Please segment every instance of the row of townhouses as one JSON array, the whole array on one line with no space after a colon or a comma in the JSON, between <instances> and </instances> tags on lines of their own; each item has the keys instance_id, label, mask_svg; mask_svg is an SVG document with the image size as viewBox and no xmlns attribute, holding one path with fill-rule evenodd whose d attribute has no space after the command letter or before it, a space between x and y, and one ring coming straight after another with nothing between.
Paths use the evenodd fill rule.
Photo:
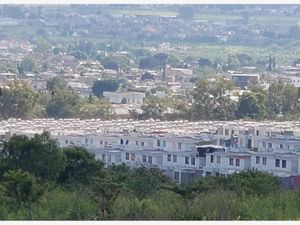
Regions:
<instances>
[{"instance_id":1,"label":"row of townhouses","mask_svg":"<svg viewBox=\"0 0 300 225\"><path fill-rule=\"evenodd\" d=\"M161 169L165 174L178 183L185 183L193 179L209 176L224 176L250 169L254 169L270 173L278 177L286 188L300 188L300 122L277 122L267 121L263 122L243 121L202 121L198 122L180 121L162 121L148 120L144 121L122 120L103 121L96 119L89 120L71 119L42 119L30 120L10 119L0 122L0 134L4 140L8 140L13 134L23 134L31 137L36 133L49 132L51 136L62 147L77 145L84 147L95 154L96 158L102 160L107 166L125 163L131 167L147 166Z\"/></svg>"}]
</instances>

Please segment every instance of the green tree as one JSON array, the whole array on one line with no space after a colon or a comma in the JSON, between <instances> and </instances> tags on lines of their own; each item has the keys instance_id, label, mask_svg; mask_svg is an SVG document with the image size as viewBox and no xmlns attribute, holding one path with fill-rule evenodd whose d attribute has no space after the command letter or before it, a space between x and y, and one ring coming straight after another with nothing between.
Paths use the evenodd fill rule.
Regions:
<instances>
[{"instance_id":1,"label":"green tree","mask_svg":"<svg viewBox=\"0 0 300 225\"><path fill-rule=\"evenodd\" d=\"M46 111L48 116L50 117L61 118L70 118L75 117L77 116L81 106L81 100L79 96L72 90L64 89L60 89L62 90L56 90L51 99L46 107Z\"/></svg>"},{"instance_id":2,"label":"green tree","mask_svg":"<svg viewBox=\"0 0 300 225\"><path fill-rule=\"evenodd\" d=\"M220 120L234 119L235 117L236 104L230 97L230 91L232 90L233 86L232 82L221 78L214 81L215 82L202 79L199 80L193 93L194 100L195 102L193 106L193 117L196 119L222 119Z\"/></svg>"},{"instance_id":3,"label":"green tree","mask_svg":"<svg viewBox=\"0 0 300 225\"><path fill-rule=\"evenodd\" d=\"M113 112L110 103L104 100L100 99L95 99L90 102L82 101L80 107L79 111L77 114L77 116L83 119L100 118L105 119L109 119L113 116Z\"/></svg>"},{"instance_id":4,"label":"green tree","mask_svg":"<svg viewBox=\"0 0 300 225\"><path fill-rule=\"evenodd\" d=\"M121 192L124 186L123 184L118 181L120 180L115 180L114 177L107 177L103 178L101 177L97 177L92 184L91 193L93 201L97 204L101 211L101 218L106 219L112 219L111 216L112 216L113 208L114 203Z\"/></svg>"},{"instance_id":5,"label":"green tree","mask_svg":"<svg viewBox=\"0 0 300 225\"><path fill-rule=\"evenodd\" d=\"M163 100L157 97L150 96L145 99L143 104L141 107L142 111L143 109L143 113L142 117L149 118L158 119L163 118L165 110L166 110L166 106L163 101Z\"/></svg>"},{"instance_id":6,"label":"green tree","mask_svg":"<svg viewBox=\"0 0 300 225\"><path fill-rule=\"evenodd\" d=\"M160 190L161 186L164 185L170 181L164 176L160 170L154 168L150 168L142 167L135 170L132 175L127 178L126 183L126 187L131 190L134 194L136 196L140 199L144 199Z\"/></svg>"},{"instance_id":7,"label":"green tree","mask_svg":"<svg viewBox=\"0 0 300 225\"><path fill-rule=\"evenodd\" d=\"M24 82L18 81L13 81L7 84L8 88L2 88L2 94L0 97L0 112L2 117L7 118L11 117L27 119L25 118L35 117L35 112L38 114L36 110L38 103L38 95L29 85Z\"/></svg>"},{"instance_id":8,"label":"green tree","mask_svg":"<svg viewBox=\"0 0 300 225\"><path fill-rule=\"evenodd\" d=\"M19 72L19 74L23 74L22 75L28 72L33 72L35 68L35 63L33 59L29 57L25 57L22 61L18 68Z\"/></svg>"},{"instance_id":9,"label":"green tree","mask_svg":"<svg viewBox=\"0 0 300 225\"><path fill-rule=\"evenodd\" d=\"M48 80L47 83L47 89L52 96L53 96L55 92L63 89L67 89L67 82L62 78L64 77L55 76L55 77Z\"/></svg>"},{"instance_id":10,"label":"green tree","mask_svg":"<svg viewBox=\"0 0 300 225\"><path fill-rule=\"evenodd\" d=\"M118 84L117 80L111 79L107 79L109 80L98 80L94 81L94 83L92 87L93 94L97 96L98 97L103 96L103 92L105 91L114 92L119 88L119 84Z\"/></svg>"},{"instance_id":11,"label":"green tree","mask_svg":"<svg viewBox=\"0 0 300 225\"><path fill-rule=\"evenodd\" d=\"M265 96L260 93L255 93L252 92L248 93L244 93L239 99L238 105L237 108L237 113L238 117L243 118L243 117L258 118L264 118L266 115L266 101Z\"/></svg>"},{"instance_id":12,"label":"green tree","mask_svg":"<svg viewBox=\"0 0 300 225\"><path fill-rule=\"evenodd\" d=\"M229 180L228 184L228 188L234 191L239 194L256 195L261 196L265 196L278 193L281 189L280 184L277 177L274 176L270 174L258 171L252 170L247 170L249 171L245 171L231 175L228 179Z\"/></svg>"},{"instance_id":13,"label":"green tree","mask_svg":"<svg viewBox=\"0 0 300 225\"><path fill-rule=\"evenodd\" d=\"M66 165L63 171L62 170L59 177L59 181L63 183L70 182L74 182L84 184L89 184L92 180L95 177L100 174L101 174L103 167L103 163L100 161L95 159L95 156L91 153L89 152L85 149L81 147L72 146L72 147L65 148L63 151L66 157Z\"/></svg>"},{"instance_id":14,"label":"green tree","mask_svg":"<svg viewBox=\"0 0 300 225\"><path fill-rule=\"evenodd\" d=\"M159 66L160 66L161 62L157 59L151 56L147 56L149 57L142 58L139 63L139 68L142 69L153 69Z\"/></svg>"},{"instance_id":15,"label":"green tree","mask_svg":"<svg viewBox=\"0 0 300 225\"><path fill-rule=\"evenodd\" d=\"M65 158L62 151L57 145L55 141L51 139L49 133L44 133L40 135L38 133L31 139L25 136L13 136L9 141L4 143L4 147L0 152L1 170L1 174L3 174L9 170L15 170L19 169L29 172L39 179L50 180L54 181L58 176L65 166Z\"/></svg>"},{"instance_id":16,"label":"green tree","mask_svg":"<svg viewBox=\"0 0 300 225\"><path fill-rule=\"evenodd\" d=\"M299 105L298 100L298 89L292 85L288 84L285 84L281 81L277 81L279 82L274 82L270 84L268 91L268 103L269 117L271 118L275 116L280 113L285 114L297 112L298 106Z\"/></svg>"},{"instance_id":17,"label":"green tree","mask_svg":"<svg viewBox=\"0 0 300 225\"><path fill-rule=\"evenodd\" d=\"M7 171L4 175L4 180L3 185L5 188L5 193L7 197L12 209L16 212L23 206L26 210L28 215L27 219L31 220L33 219L32 214L32 205L39 200L45 191L45 186L39 184L34 176L28 172L24 172L20 169L16 170L11 170Z\"/></svg>"}]
</instances>

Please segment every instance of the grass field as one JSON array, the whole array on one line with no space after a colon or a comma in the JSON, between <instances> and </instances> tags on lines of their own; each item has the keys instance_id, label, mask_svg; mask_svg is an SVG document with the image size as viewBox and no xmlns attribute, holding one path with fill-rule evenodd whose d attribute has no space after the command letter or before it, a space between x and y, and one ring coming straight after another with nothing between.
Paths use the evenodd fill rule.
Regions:
<instances>
[{"instance_id":1,"label":"grass field","mask_svg":"<svg viewBox=\"0 0 300 225\"><path fill-rule=\"evenodd\" d=\"M277 62L281 64L289 64L295 59L300 57L300 47L299 43L294 43L294 45L286 46L280 46L276 45L265 47L238 46L234 45L215 45L205 44L193 45L192 49L185 52L175 50L171 53L180 59L184 59L188 55L195 57L203 57L211 59L209 60L214 60L218 58L226 58L230 54L243 53L247 54L256 59L266 59L270 53L271 54L275 55Z\"/></svg>"}]
</instances>

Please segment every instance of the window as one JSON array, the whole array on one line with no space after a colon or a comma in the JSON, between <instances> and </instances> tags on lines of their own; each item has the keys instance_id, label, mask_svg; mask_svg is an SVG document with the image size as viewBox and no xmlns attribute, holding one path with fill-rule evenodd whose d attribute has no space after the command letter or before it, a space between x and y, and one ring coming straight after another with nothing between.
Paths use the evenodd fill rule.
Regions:
<instances>
[{"instance_id":1,"label":"window","mask_svg":"<svg viewBox=\"0 0 300 225\"><path fill-rule=\"evenodd\" d=\"M267 159L268 158L264 157L262 159L262 164L265 165L267 164Z\"/></svg>"},{"instance_id":2,"label":"window","mask_svg":"<svg viewBox=\"0 0 300 225\"><path fill-rule=\"evenodd\" d=\"M256 134L258 137L259 135L259 131L257 129Z\"/></svg>"},{"instance_id":3,"label":"window","mask_svg":"<svg viewBox=\"0 0 300 225\"><path fill-rule=\"evenodd\" d=\"M282 160L282 168L286 168L286 160Z\"/></svg>"},{"instance_id":4,"label":"window","mask_svg":"<svg viewBox=\"0 0 300 225\"><path fill-rule=\"evenodd\" d=\"M191 164L194 165L195 165L195 158L191 158Z\"/></svg>"},{"instance_id":5,"label":"window","mask_svg":"<svg viewBox=\"0 0 300 225\"><path fill-rule=\"evenodd\" d=\"M90 144L93 145L93 139L90 139Z\"/></svg>"},{"instance_id":6,"label":"window","mask_svg":"<svg viewBox=\"0 0 300 225\"><path fill-rule=\"evenodd\" d=\"M143 162L147 162L147 158L146 155L142 155L142 160Z\"/></svg>"},{"instance_id":7,"label":"window","mask_svg":"<svg viewBox=\"0 0 300 225\"><path fill-rule=\"evenodd\" d=\"M129 160L129 153L126 153L126 160Z\"/></svg>"},{"instance_id":8,"label":"window","mask_svg":"<svg viewBox=\"0 0 300 225\"><path fill-rule=\"evenodd\" d=\"M283 147L283 144L280 144L280 149L284 148Z\"/></svg>"},{"instance_id":9,"label":"window","mask_svg":"<svg viewBox=\"0 0 300 225\"><path fill-rule=\"evenodd\" d=\"M144 142L141 142L141 146L144 146Z\"/></svg>"},{"instance_id":10,"label":"window","mask_svg":"<svg viewBox=\"0 0 300 225\"><path fill-rule=\"evenodd\" d=\"M152 164L152 157L150 155L148 158L148 163L151 164Z\"/></svg>"},{"instance_id":11,"label":"window","mask_svg":"<svg viewBox=\"0 0 300 225\"><path fill-rule=\"evenodd\" d=\"M182 143L178 143L178 150L181 150L182 148Z\"/></svg>"},{"instance_id":12,"label":"window","mask_svg":"<svg viewBox=\"0 0 300 225\"><path fill-rule=\"evenodd\" d=\"M268 143L268 148L272 148L272 143Z\"/></svg>"},{"instance_id":13,"label":"window","mask_svg":"<svg viewBox=\"0 0 300 225\"><path fill-rule=\"evenodd\" d=\"M108 158L108 162L111 162L111 155L109 155Z\"/></svg>"},{"instance_id":14,"label":"window","mask_svg":"<svg viewBox=\"0 0 300 225\"><path fill-rule=\"evenodd\" d=\"M236 159L236 166L240 166L240 159Z\"/></svg>"},{"instance_id":15,"label":"window","mask_svg":"<svg viewBox=\"0 0 300 225\"><path fill-rule=\"evenodd\" d=\"M139 144L139 142L137 140L136 143L137 147Z\"/></svg>"},{"instance_id":16,"label":"window","mask_svg":"<svg viewBox=\"0 0 300 225\"><path fill-rule=\"evenodd\" d=\"M103 145L103 141L100 141L100 145Z\"/></svg>"},{"instance_id":17,"label":"window","mask_svg":"<svg viewBox=\"0 0 300 225\"><path fill-rule=\"evenodd\" d=\"M288 144L287 147L288 151L290 148L290 146Z\"/></svg>"},{"instance_id":18,"label":"window","mask_svg":"<svg viewBox=\"0 0 300 225\"><path fill-rule=\"evenodd\" d=\"M233 158L229 158L229 165L233 165Z\"/></svg>"},{"instance_id":19,"label":"window","mask_svg":"<svg viewBox=\"0 0 300 225\"><path fill-rule=\"evenodd\" d=\"M221 162L221 157L219 156L217 156L217 163L220 164Z\"/></svg>"},{"instance_id":20,"label":"window","mask_svg":"<svg viewBox=\"0 0 300 225\"><path fill-rule=\"evenodd\" d=\"M228 136L229 132L229 130L227 129L225 129L225 135Z\"/></svg>"},{"instance_id":21,"label":"window","mask_svg":"<svg viewBox=\"0 0 300 225\"><path fill-rule=\"evenodd\" d=\"M133 152L131 155L131 161L134 161L135 159L135 154Z\"/></svg>"},{"instance_id":22,"label":"window","mask_svg":"<svg viewBox=\"0 0 300 225\"><path fill-rule=\"evenodd\" d=\"M214 161L214 156L212 155L211 154L210 159L211 163L215 162Z\"/></svg>"},{"instance_id":23,"label":"window","mask_svg":"<svg viewBox=\"0 0 300 225\"><path fill-rule=\"evenodd\" d=\"M108 141L105 141L105 145L108 145Z\"/></svg>"},{"instance_id":24,"label":"window","mask_svg":"<svg viewBox=\"0 0 300 225\"><path fill-rule=\"evenodd\" d=\"M175 162L176 164L177 160L177 155L173 155L173 162Z\"/></svg>"},{"instance_id":25,"label":"window","mask_svg":"<svg viewBox=\"0 0 300 225\"><path fill-rule=\"evenodd\" d=\"M185 157L185 164L189 164L189 157Z\"/></svg>"},{"instance_id":26,"label":"window","mask_svg":"<svg viewBox=\"0 0 300 225\"><path fill-rule=\"evenodd\" d=\"M262 145L263 148L266 148L266 142L263 142Z\"/></svg>"},{"instance_id":27,"label":"window","mask_svg":"<svg viewBox=\"0 0 300 225\"><path fill-rule=\"evenodd\" d=\"M173 145L173 149L176 149L176 143L174 142L171 144Z\"/></svg>"},{"instance_id":28,"label":"window","mask_svg":"<svg viewBox=\"0 0 300 225\"><path fill-rule=\"evenodd\" d=\"M179 181L179 172L174 172L174 180Z\"/></svg>"},{"instance_id":29,"label":"window","mask_svg":"<svg viewBox=\"0 0 300 225\"><path fill-rule=\"evenodd\" d=\"M161 144L159 139L158 141L157 139L157 147L160 147L160 143Z\"/></svg>"},{"instance_id":30,"label":"window","mask_svg":"<svg viewBox=\"0 0 300 225\"><path fill-rule=\"evenodd\" d=\"M166 141L163 141L163 147L166 147Z\"/></svg>"},{"instance_id":31,"label":"window","mask_svg":"<svg viewBox=\"0 0 300 225\"><path fill-rule=\"evenodd\" d=\"M106 155L104 154L102 154L102 161L105 162L106 160Z\"/></svg>"},{"instance_id":32,"label":"window","mask_svg":"<svg viewBox=\"0 0 300 225\"><path fill-rule=\"evenodd\" d=\"M171 154L168 154L167 157L167 161L169 161L170 163L171 159Z\"/></svg>"},{"instance_id":33,"label":"window","mask_svg":"<svg viewBox=\"0 0 300 225\"><path fill-rule=\"evenodd\" d=\"M65 144L68 144L68 140L65 140Z\"/></svg>"},{"instance_id":34,"label":"window","mask_svg":"<svg viewBox=\"0 0 300 225\"><path fill-rule=\"evenodd\" d=\"M275 167L280 167L280 161L281 160L277 159L275 161Z\"/></svg>"},{"instance_id":35,"label":"window","mask_svg":"<svg viewBox=\"0 0 300 225\"><path fill-rule=\"evenodd\" d=\"M124 140L122 138L120 141L121 146L122 145L124 144Z\"/></svg>"},{"instance_id":36,"label":"window","mask_svg":"<svg viewBox=\"0 0 300 225\"><path fill-rule=\"evenodd\" d=\"M85 143L88 144L88 140L89 139L85 138Z\"/></svg>"},{"instance_id":37,"label":"window","mask_svg":"<svg viewBox=\"0 0 300 225\"><path fill-rule=\"evenodd\" d=\"M256 164L260 164L260 156L256 156Z\"/></svg>"}]
</instances>

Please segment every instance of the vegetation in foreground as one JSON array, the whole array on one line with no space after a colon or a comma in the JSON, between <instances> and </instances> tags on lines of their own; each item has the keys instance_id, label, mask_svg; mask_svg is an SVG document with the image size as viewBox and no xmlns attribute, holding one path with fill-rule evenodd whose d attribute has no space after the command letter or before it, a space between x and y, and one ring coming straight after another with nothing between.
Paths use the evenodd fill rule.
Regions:
<instances>
[{"instance_id":1,"label":"vegetation in foreground","mask_svg":"<svg viewBox=\"0 0 300 225\"><path fill-rule=\"evenodd\" d=\"M107 168L89 152L80 147L59 148L47 133L39 135L35 135L32 139L24 136L13 136L10 141L5 143L3 148L0 152L0 177L0 220L7 220L296 220L300 218L300 191L284 191L280 186L277 179L271 175L255 171L247 171L227 177L208 177L190 183L186 185L178 185L172 182L158 170L142 167L138 169L131 169L124 165L114 166Z\"/></svg>"}]
</instances>

